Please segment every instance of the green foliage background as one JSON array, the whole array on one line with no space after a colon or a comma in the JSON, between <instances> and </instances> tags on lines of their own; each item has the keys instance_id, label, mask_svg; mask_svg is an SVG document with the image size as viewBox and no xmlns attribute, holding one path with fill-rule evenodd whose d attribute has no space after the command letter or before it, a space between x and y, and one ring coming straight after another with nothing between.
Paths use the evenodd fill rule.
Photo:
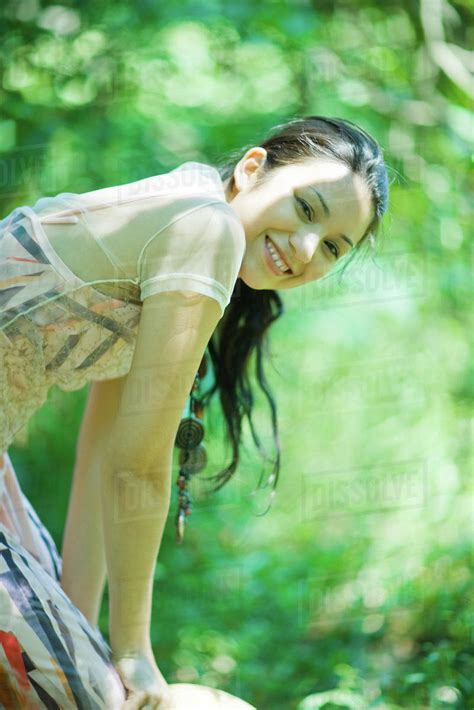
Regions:
<instances>
[{"instance_id":1,"label":"green foliage background","mask_svg":"<svg viewBox=\"0 0 474 710\"><path fill-rule=\"evenodd\" d=\"M234 3L82 1L54 4L40 0L9 0L2 5L0 149L3 216L15 207L61 191L83 192L168 171L188 159L218 164L233 152L258 143L270 128L295 116L318 114L352 119L373 134L382 145L391 174L391 200L382 238L373 257L351 266L339 286L332 277L283 294L287 314L272 328L267 374L278 404L283 463L276 497L267 515L268 491L253 492L263 466L246 429L243 462L233 482L208 499L199 480L194 482L195 504L183 547L174 545L173 505L156 569L153 638L158 663L169 681L198 682L226 689L261 708L471 708L473 702L472 603L469 599L472 521L472 407L474 391L470 334L472 330L472 240L469 205L469 157L472 144L472 55L468 52L473 26L469 0L434 0L385 2L245 0ZM60 547L74 460L74 449L88 388L69 394L55 388L10 452L24 490ZM220 470L230 457L217 404L207 412L208 473ZM270 414L263 398L258 401L256 421L271 456ZM102 606L101 629L107 635L107 597Z\"/></svg>"}]
</instances>

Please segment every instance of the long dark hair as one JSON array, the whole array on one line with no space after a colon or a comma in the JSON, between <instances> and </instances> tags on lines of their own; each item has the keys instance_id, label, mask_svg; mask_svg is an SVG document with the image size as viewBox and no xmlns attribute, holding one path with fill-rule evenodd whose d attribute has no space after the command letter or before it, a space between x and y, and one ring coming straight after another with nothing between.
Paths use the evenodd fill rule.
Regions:
<instances>
[{"instance_id":1,"label":"long dark hair","mask_svg":"<svg viewBox=\"0 0 474 710\"><path fill-rule=\"evenodd\" d=\"M205 405L217 390L232 447L232 462L216 475L210 476L206 480L218 480L211 492L219 490L233 475L239 462L239 452L243 416L247 417L253 439L261 454L265 455L252 420L254 398L249 375L251 355L255 352L255 373L257 382L267 398L270 408L276 455L272 471L265 485L272 484L272 496L279 478L281 453L278 429L276 406L263 371L263 356L269 352L268 327L284 313L283 301L275 290L258 290L248 287L239 277L229 304L208 344L208 351L212 361L215 382L202 398ZM381 148L369 134L352 122L344 119L309 116L276 127L267 139L258 144L267 151L263 174L258 182L262 181L271 169L306 159L323 156L335 159L347 165L364 179L371 193L374 216L362 238L353 248L345 267L369 238L373 243L383 215L387 209L389 184ZM233 154L231 159L217 167L223 180L230 177L229 188L233 188L235 167L245 150ZM262 482L262 473L258 485Z\"/></svg>"}]
</instances>

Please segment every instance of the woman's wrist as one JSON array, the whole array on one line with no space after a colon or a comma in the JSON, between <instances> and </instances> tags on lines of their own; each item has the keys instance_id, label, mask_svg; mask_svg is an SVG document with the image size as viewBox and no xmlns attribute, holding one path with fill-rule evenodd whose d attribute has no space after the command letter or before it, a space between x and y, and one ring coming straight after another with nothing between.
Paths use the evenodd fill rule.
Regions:
<instances>
[{"instance_id":1,"label":"woman's wrist","mask_svg":"<svg viewBox=\"0 0 474 710\"><path fill-rule=\"evenodd\" d=\"M116 662L120 659L142 657L154 659L154 656L150 639L143 642L144 643L133 645L125 645L121 646L111 645L112 653L112 662Z\"/></svg>"},{"instance_id":2,"label":"woman's wrist","mask_svg":"<svg viewBox=\"0 0 474 710\"><path fill-rule=\"evenodd\" d=\"M149 614L145 613L144 615L133 613L136 606L134 603L130 603L130 596L125 597L114 600L119 604L112 603L112 600L109 596L109 632L110 646L114 655L122 657L126 655L142 654L151 653L152 648L151 643L150 630L151 626L150 621ZM128 612L128 617L124 615L125 608ZM146 607L145 602L142 607Z\"/></svg>"},{"instance_id":3,"label":"woman's wrist","mask_svg":"<svg viewBox=\"0 0 474 710\"><path fill-rule=\"evenodd\" d=\"M122 657L139 653L152 653L152 647L150 635L150 627L148 623L141 631L137 628L131 629L124 628L116 629L114 634L114 630L109 623L109 631L110 645L113 654Z\"/></svg>"}]
</instances>

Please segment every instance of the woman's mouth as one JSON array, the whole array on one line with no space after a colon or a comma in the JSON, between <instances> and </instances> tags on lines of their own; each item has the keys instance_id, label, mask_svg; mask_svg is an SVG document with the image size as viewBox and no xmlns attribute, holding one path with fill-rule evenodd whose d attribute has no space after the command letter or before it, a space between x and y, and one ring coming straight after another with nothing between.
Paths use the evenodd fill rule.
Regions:
<instances>
[{"instance_id":1,"label":"woman's mouth","mask_svg":"<svg viewBox=\"0 0 474 710\"><path fill-rule=\"evenodd\" d=\"M265 234L265 257L269 267L274 275L281 275L287 273L291 273L291 269L283 262L278 253L275 247L268 236Z\"/></svg>"}]
</instances>

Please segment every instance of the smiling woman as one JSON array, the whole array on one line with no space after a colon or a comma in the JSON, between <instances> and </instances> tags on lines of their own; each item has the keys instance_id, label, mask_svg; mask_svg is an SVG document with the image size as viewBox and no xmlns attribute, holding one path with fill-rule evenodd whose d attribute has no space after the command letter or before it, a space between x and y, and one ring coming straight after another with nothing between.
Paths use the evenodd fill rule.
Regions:
<instances>
[{"instance_id":1,"label":"smiling woman","mask_svg":"<svg viewBox=\"0 0 474 710\"><path fill-rule=\"evenodd\" d=\"M315 141L313 150L305 155L292 154L291 162L278 164L272 155L271 144L249 148L236 167L232 179L228 178L225 184L227 197L245 227L247 247L239 275L247 285L256 290L276 288L281 289L292 288L324 276L338 259L344 256L373 229L383 207L380 203L380 195L373 194L364 172L357 172L352 165L336 157L336 151L331 155L324 153ZM273 275L280 277L282 272L287 275L276 282ZM273 267L280 259L278 271ZM380 194L385 188L379 184Z\"/></svg>"},{"instance_id":2,"label":"smiling woman","mask_svg":"<svg viewBox=\"0 0 474 710\"><path fill-rule=\"evenodd\" d=\"M237 179L242 188L231 201L245 228L247 240L247 248L239 275L254 289L292 288L322 277L329 271L337 260L362 239L373 220L374 212L370 191L363 178L353 172L348 166L334 160L317 157L272 170L264 181L253 187L250 176L255 174L257 167L265 164L266 150L257 146L247 151L243 168L246 172ZM283 263L287 277L275 282L273 274L280 276L282 270L274 271L272 253Z\"/></svg>"},{"instance_id":3,"label":"smiling woman","mask_svg":"<svg viewBox=\"0 0 474 710\"><path fill-rule=\"evenodd\" d=\"M280 448L275 404L264 375L262 363L268 328L285 311L278 291L294 288L323 277L341 261L346 267L367 241L373 244L388 204L388 176L380 146L366 131L346 119L308 116L277 127L270 137L247 150L241 157L221 166L220 173L224 183L227 201L237 214L245 229L246 247L233 297L209 346L216 376L216 385L210 393L219 390L233 452L232 462L214 477L217 490L232 476L239 463L239 448L243 415L248 418L254 442L264 455L252 421L253 394L247 371L252 352L256 355L255 377L270 405L276 454L273 469L267 481L275 492L280 470Z\"/></svg>"}]
</instances>

